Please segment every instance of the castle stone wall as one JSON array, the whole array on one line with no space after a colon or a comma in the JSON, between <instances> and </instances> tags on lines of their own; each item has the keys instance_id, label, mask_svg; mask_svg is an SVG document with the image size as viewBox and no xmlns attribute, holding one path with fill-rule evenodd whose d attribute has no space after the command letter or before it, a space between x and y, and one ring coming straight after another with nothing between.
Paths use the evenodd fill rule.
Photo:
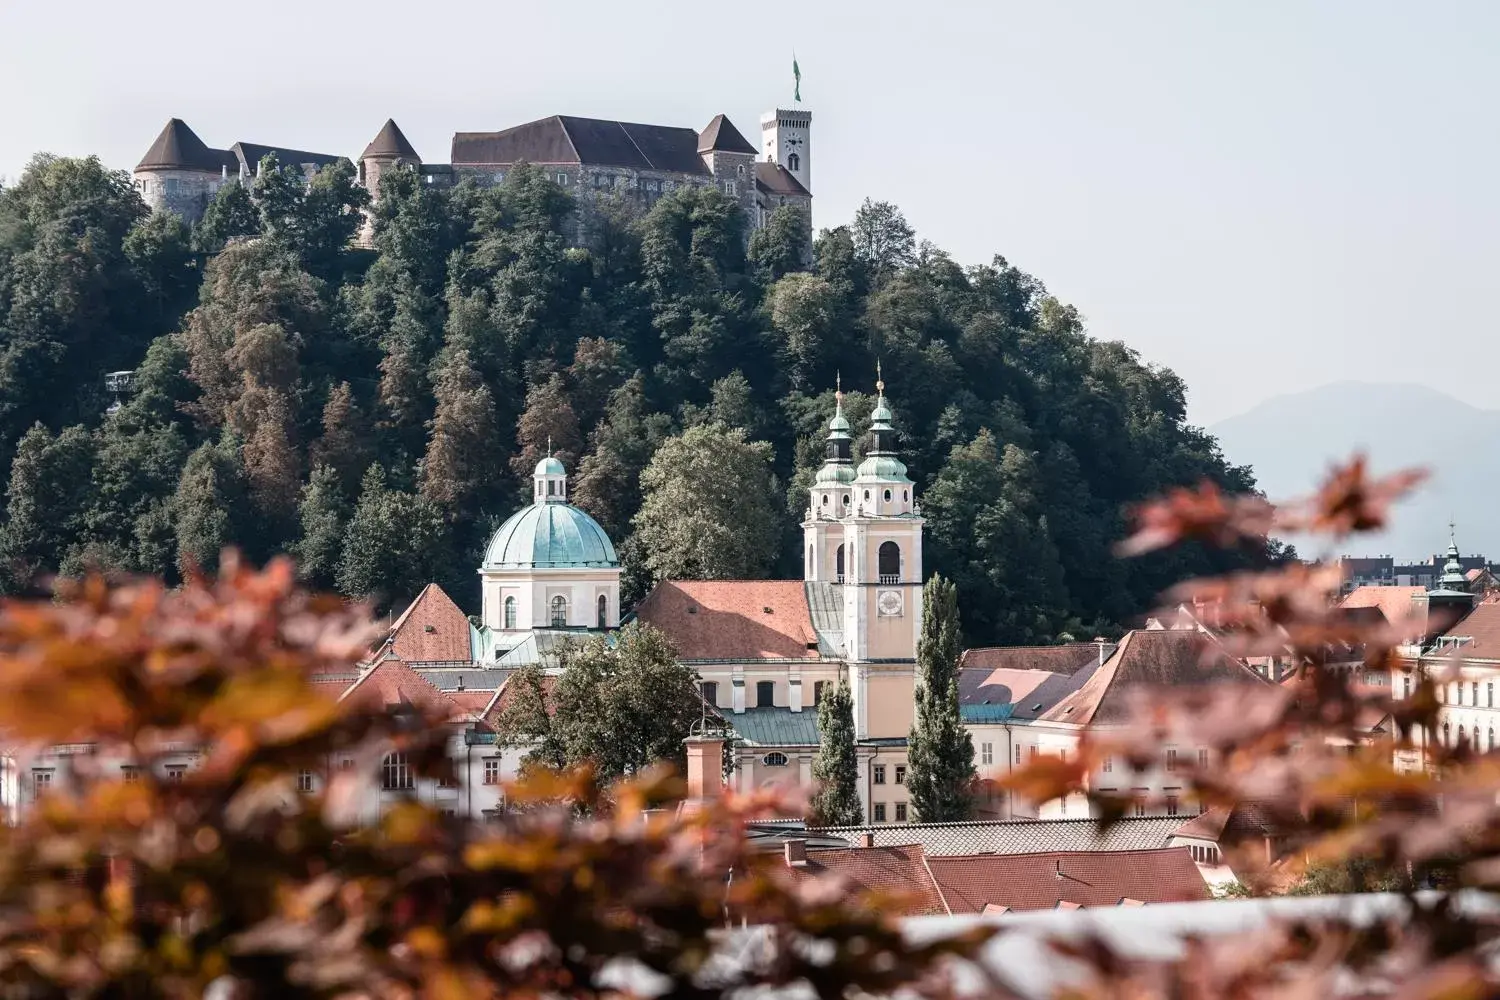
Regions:
<instances>
[{"instance_id":1,"label":"castle stone wall","mask_svg":"<svg viewBox=\"0 0 1500 1000\"><path fill-rule=\"evenodd\" d=\"M199 221L209 202L227 180L222 174L187 170L138 171L134 176L135 183L147 205L154 211L173 211L189 223Z\"/></svg>"}]
</instances>

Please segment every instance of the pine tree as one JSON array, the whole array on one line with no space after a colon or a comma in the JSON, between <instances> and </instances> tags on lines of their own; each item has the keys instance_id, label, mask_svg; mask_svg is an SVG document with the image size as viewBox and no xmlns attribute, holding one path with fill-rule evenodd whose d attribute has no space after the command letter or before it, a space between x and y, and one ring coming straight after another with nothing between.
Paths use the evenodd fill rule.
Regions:
<instances>
[{"instance_id":1,"label":"pine tree","mask_svg":"<svg viewBox=\"0 0 1500 1000\"><path fill-rule=\"evenodd\" d=\"M449 529L440 511L430 502L411 493L389 488L383 469L373 464L364 478L361 493L347 528L337 574L338 589L348 597L375 600L381 608L415 596L429 581L450 582L455 570Z\"/></svg>"},{"instance_id":2,"label":"pine tree","mask_svg":"<svg viewBox=\"0 0 1500 1000\"><path fill-rule=\"evenodd\" d=\"M247 188L242 184L235 182L222 186L208 204L201 219L194 228L192 237L194 248L202 253L218 253L231 238L259 234L261 224L260 215Z\"/></svg>"},{"instance_id":3,"label":"pine tree","mask_svg":"<svg viewBox=\"0 0 1500 1000\"><path fill-rule=\"evenodd\" d=\"M464 509L476 505L487 483L493 479L492 457L497 436L493 398L473 367L467 352L461 349L448 354L436 378L435 387L437 406L422 467L422 496L445 510Z\"/></svg>"},{"instance_id":4,"label":"pine tree","mask_svg":"<svg viewBox=\"0 0 1500 1000\"><path fill-rule=\"evenodd\" d=\"M329 466L317 466L302 491L299 512L302 536L294 548L299 561L299 576L313 586L330 590L335 584L349 516L348 502L342 490L338 473Z\"/></svg>"},{"instance_id":5,"label":"pine tree","mask_svg":"<svg viewBox=\"0 0 1500 1000\"><path fill-rule=\"evenodd\" d=\"M366 419L355 399L349 382L345 381L334 386L330 391L322 413L322 435L310 448L310 460L313 465L326 465L337 473L340 485L346 493L351 494L357 489L361 478L369 463L369 430Z\"/></svg>"},{"instance_id":6,"label":"pine tree","mask_svg":"<svg viewBox=\"0 0 1500 1000\"><path fill-rule=\"evenodd\" d=\"M809 804L808 825L817 827L832 826L857 826L863 823L863 814L858 793L858 770L855 746L852 695L846 676L841 675L837 685L830 691L826 688L818 707L819 750L811 768L817 788Z\"/></svg>"},{"instance_id":7,"label":"pine tree","mask_svg":"<svg viewBox=\"0 0 1500 1000\"><path fill-rule=\"evenodd\" d=\"M961 721L958 690L958 662L961 649L956 586L937 574L924 586L922 631L918 646L915 700L916 718L911 732L908 750L909 771L907 784L917 818L924 822L947 822L971 819L976 775L972 737Z\"/></svg>"},{"instance_id":8,"label":"pine tree","mask_svg":"<svg viewBox=\"0 0 1500 1000\"><path fill-rule=\"evenodd\" d=\"M5 561L10 588L17 589L31 583L38 574L56 568L68 543L78 535L88 497L94 446L89 433L81 426L71 426L55 437L38 423L22 437L15 452L7 492L7 519L0 531L0 557Z\"/></svg>"},{"instance_id":9,"label":"pine tree","mask_svg":"<svg viewBox=\"0 0 1500 1000\"><path fill-rule=\"evenodd\" d=\"M190 455L185 465L172 504L177 530L177 556L179 568L184 572L194 568L209 571L216 570L221 549L236 540L235 515L242 510L244 490L243 469L240 463L238 442L231 437L223 441L205 443Z\"/></svg>"},{"instance_id":10,"label":"pine tree","mask_svg":"<svg viewBox=\"0 0 1500 1000\"><path fill-rule=\"evenodd\" d=\"M517 424L518 453L511 459L511 468L519 480L528 485L535 465L550 452L572 471L577 468L576 461L582 445L578 422L562 377L555 374L544 383L535 386L527 393L526 407Z\"/></svg>"}]
</instances>

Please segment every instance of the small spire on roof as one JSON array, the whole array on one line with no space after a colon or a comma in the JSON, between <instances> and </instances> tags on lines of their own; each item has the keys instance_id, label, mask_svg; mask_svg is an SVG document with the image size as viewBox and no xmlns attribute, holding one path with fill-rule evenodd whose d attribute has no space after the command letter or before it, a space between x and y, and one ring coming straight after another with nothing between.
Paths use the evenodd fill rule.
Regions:
<instances>
[{"instance_id":1,"label":"small spire on roof","mask_svg":"<svg viewBox=\"0 0 1500 1000\"><path fill-rule=\"evenodd\" d=\"M877 380L876 385L878 394L883 396L884 386L883 378L881 372L881 363L880 359L877 359Z\"/></svg>"},{"instance_id":2,"label":"small spire on roof","mask_svg":"<svg viewBox=\"0 0 1500 1000\"><path fill-rule=\"evenodd\" d=\"M547 456L552 458L554 452L552 436L549 433L547 448Z\"/></svg>"}]
</instances>

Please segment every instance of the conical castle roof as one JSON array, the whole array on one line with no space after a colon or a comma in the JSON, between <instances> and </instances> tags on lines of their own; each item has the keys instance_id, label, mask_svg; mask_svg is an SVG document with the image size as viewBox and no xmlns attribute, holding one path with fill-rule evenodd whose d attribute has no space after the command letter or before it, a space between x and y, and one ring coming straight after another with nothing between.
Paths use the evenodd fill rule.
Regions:
<instances>
[{"instance_id":1,"label":"conical castle roof","mask_svg":"<svg viewBox=\"0 0 1500 1000\"><path fill-rule=\"evenodd\" d=\"M361 155L361 159L410 159L420 162L420 156L404 135L393 119L388 119L372 141L367 146Z\"/></svg>"},{"instance_id":2,"label":"conical castle roof","mask_svg":"<svg viewBox=\"0 0 1500 1000\"><path fill-rule=\"evenodd\" d=\"M171 118L136 167L136 171L165 170L194 170L217 173L227 165L239 166L228 151L211 149L180 118Z\"/></svg>"},{"instance_id":3,"label":"conical castle roof","mask_svg":"<svg viewBox=\"0 0 1500 1000\"><path fill-rule=\"evenodd\" d=\"M697 150L700 154L713 151L733 153L752 154L757 152L724 114L720 114L715 116L700 134Z\"/></svg>"}]
</instances>

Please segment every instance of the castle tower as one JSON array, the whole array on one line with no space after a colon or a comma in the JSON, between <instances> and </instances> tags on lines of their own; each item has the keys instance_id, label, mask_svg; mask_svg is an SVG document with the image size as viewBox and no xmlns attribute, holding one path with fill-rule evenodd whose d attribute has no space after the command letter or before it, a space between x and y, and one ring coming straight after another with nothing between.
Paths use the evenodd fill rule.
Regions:
<instances>
[{"instance_id":1,"label":"castle tower","mask_svg":"<svg viewBox=\"0 0 1500 1000\"><path fill-rule=\"evenodd\" d=\"M372 207L379 197L381 176L386 172L403 167L421 167L421 158L393 120L389 119L361 154L357 164L359 182L370 194ZM373 239L373 215L367 211L359 236L361 244L369 245Z\"/></svg>"},{"instance_id":2,"label":"castle tower","mask_svg":"<svg viewBox=\"0 0 1500 1000\"><path fill-rule=\"evenodd\" d=\"M749 219L754 217L756 175L754 165L756 150L724 114L715 116L699 135L697 151L722 192L738 202Z\"/></svg>"},{"instance_id":3,"label":"castle tower","mask_svg":"<svg viewBox=\"0 0 1500 1000\"><path fill-rule=\"evenodd\" d=\"M810 491L810 504L803 523L806 554L804 577L808 582L844 583L846 571L846 553L842 520L853 511L853 485L856 475L852 460L852 437L849 423L842 411L843 396L840 383L835 395L836 411L828 426L824 465L818 471Z\"/></svg>"},{"instance_id":4,"label":"castle tower","mask_svg":"<svg viewBox=\"0 0 1500 1000\"><path fill-rule=\"evenodd\" d=\"M762 138L762 151L767 162L781 165L798 181L807 192L811 192L811 168L810 130L811 114L808 110L778 109L764 113L761 120Z\"/></svg>"},{"instance_id":5,"label":"castle tower","mask_svg":"<svg viewBox=\"0 0 1500 1000\"><path fill-rule=\"evenodd\" d=\"M188 222L198 221L218 188L238 177L238 162L230 151L209 148L181 119L171 118L133 171L133 178L145 201L152 210L175 212Z\"/></svg>"}]
</instances>

